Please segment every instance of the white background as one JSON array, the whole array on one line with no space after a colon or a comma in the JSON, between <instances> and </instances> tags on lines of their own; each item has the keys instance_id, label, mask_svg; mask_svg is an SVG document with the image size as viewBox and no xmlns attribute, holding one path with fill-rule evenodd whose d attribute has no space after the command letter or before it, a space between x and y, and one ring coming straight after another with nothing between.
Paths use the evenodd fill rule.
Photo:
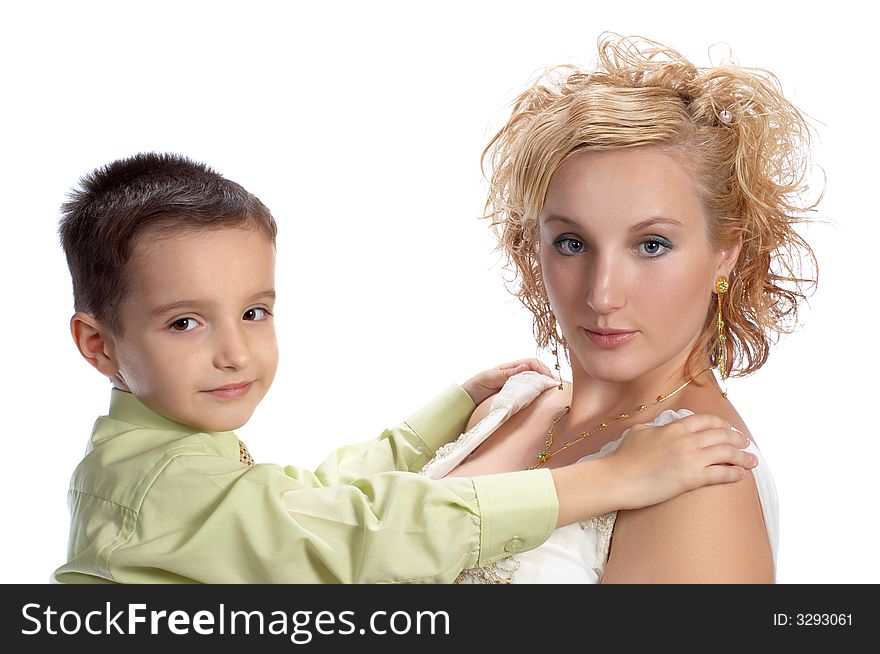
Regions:
<instances>
[{"instance_id":1,"label":"white background","mask_svg":"<svg viewBox=\"0 0 880 654\"><path fill-rule=\"evenodd\" d=\"M813 119L818 131L814 157L828 175L823 220L808 231L821 265L820 285L797 333L783 339L758 375L730 384L730 394L772 466L780 497L782 523L778 576L780 583L880 582L876 556L877 400L878 287L876 270L878 103L873 23L851 3L719 2L543 2L356 3L98 2L5 4L0 19L2 234L3 372L0 378L4 441L2 582L44 582L64 559L67 534L66 487L97 415L107 410L109 384L80 359L68 334L71 299L69 277L56 234L59 205L80 176L113 159L146 150L176 151L208 163L261 197L280 223L277 320L282 357L276 384L242 434L257 460L313 466L336 445L377 435L448 384L502 361L536 354L528 315L503 289L500 268L480 214L485 188L478 165L483 146L503 121L510 101L541 68L558 63L592 64L597 36L604 30L644 35L676 47L699 65L707 65L709 45L725 41L741 64L776 71L787 94Z\"/></svg>"}]
</instances>

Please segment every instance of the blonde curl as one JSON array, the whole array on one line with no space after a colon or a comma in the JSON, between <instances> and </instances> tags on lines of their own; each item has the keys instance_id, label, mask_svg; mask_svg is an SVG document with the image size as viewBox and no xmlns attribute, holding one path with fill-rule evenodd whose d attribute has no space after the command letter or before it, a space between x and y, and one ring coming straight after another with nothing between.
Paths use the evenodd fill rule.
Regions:
<instances>
[{"instance_id":1,"label":"blonde curl","mask_svg":"<svg viewBox=\"0 0 880 654\"><path fill-rule=\"evenodd\" d=\"M720 344L715 329L715 302L708 298L705 326L686 364L689 375L717 362L721 346L726 348L727 373L740 377L756 371L767 361L770 344L782 333L790 332L797 324L798 306L817 282L818 266L812 249L795 228L813 212L821 197L809 202L810 127L803 115L783 94L777 77L768 71L726 63L703 68L696 67L675 50L647 39L605 33L599 37L597 66L588 72L567 64L547 70L515 99L510 117L485 148L480 162L489 184L486 212L512 274L507 287L533 315L535 338L542 348L558 338L539 264L537 220L552 176L566 159L579 152L650 146L663 148L691 169L705 209L708 245L716 252L742 240L742 247L721 302L728 338Z\"/></svg>"}]
</instances>

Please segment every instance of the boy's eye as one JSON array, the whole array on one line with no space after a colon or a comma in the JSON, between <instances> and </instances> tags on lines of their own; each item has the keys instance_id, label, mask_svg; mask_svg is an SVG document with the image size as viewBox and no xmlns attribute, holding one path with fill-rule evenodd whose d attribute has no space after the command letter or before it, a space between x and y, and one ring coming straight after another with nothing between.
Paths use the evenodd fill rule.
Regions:
<instances>
[{"instance_id":1,"label":"boy's eye","mask_svg":"<svg viewBox=\"0 0 880 654\"><path fill-rule=\"evenodd\" d=\"M169 328L174 331L184 332L191 331L196 328L198 324L196 320L192 318L181 318L176 320L169 325Z\"/></svg>"},{"instance_id":2,"label":"boy's eye","mask_svg":"<svg viewBox=\"0 0 880 654\"><path fill-rule=\"evenodd\" d=\"M267 314L267 310L262 308L252 308L243 313L243 319L249 321L254 321L263 320Z\"/></svg>"}]
</instances>

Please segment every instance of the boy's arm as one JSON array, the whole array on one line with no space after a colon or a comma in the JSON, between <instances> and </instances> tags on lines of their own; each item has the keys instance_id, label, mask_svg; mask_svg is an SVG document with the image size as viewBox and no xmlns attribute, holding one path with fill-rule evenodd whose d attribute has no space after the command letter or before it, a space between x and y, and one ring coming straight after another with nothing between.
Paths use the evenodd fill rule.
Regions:
<instances>
[{"instance_id":1,"label":"boy's arm","mask_svg":"<svg viewBox=\"0 0 880 654\"><path fill-rule=\"evenodd\" d=\"M379 472L394 471L417 471L432 458L437 448L456 438L463 432L468 419L475 408L474 400L458 385L451 385L435 398L397 426L386 430L375 440L346 445L335 451L320 464L315 473L323 485L338 485Z\"/></svg>"},{"instance_id":2,"label":"boy's arm","mask_svg":"<svg viewBox=\"0 0 880 654\"><path fill-rule=\"evenodd\" d=\"M613 455L552 470L530 470L482 477L432 480L408 472L387 472L363 477L340 486L327 486L309 470L262 464L247 470L235 459L195 448L192 454L183 449L139 478L135 509L106 501L94 493L71 493L71 504L80 518L71 537L71 560L55 573L60 582L96 578L133 583L164 581L239 582L327 582L450 581L464 568L487 564L504 556L537 547L557 526L616 508L645 507L701 485L734 481L756 462L736 447L746 447L748 440L715 416L689 416L664 427L636 426ZM128 460L115 458L110 461L120 467Z\"/></svg>"},{"instance_id":3,"label":"boy's arm","mask_svg":"<svg viewBox=\"0 0 880 654\"><path fill-rule=\"evenodd\" d=\"M550 371L539 359L525 358L502 364L478 373L460 385L452 385L437 397L396 427L386 431L376 440L344 446L329 456L318 468L317 475L325 485L345 484L354 479L374 473L394 470L416 472L431 459L439 447L455 439L465 430L468 420L477 405L489 405L485 400L501 390L508 379L522 372L533 371L550 376Z\"/></svg>"},{"instance_id":4,"label":"boy's arm","mask_svg":"<svg viewBox=\"0 0 880 654\"><path fill-rule=\"evenodd\" d=\"M323 486L313 474L304 469L259 465L244 472L240 465L218 456L177 456L159 474L142 502L132 535L108 555L106 568L112 580L124 582L191 581L210 583L330 583L451 582L462 569L482 565L541 544L551 534L557 523L557 500L549 471L515 472L474 480L461 478L433 481L408 472L388 472L368 476L340 486ZM75 560L60 572L84 571Z\"/></svg>"}]
</instances>

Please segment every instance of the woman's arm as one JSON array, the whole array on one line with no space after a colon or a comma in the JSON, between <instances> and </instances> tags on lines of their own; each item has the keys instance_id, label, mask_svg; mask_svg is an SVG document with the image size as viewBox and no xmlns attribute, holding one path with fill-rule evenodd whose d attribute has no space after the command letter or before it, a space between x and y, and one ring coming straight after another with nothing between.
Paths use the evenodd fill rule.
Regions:
<instances>
[{"instance_id":1,"label":"woman's arm","mask_svg":"<svg viewBox=\"0 0 880 654\"><path fill-rule=\"evenodd\" d=\"M774 583L772 555L754 477L748 469L741 483L704 486L650 507L618 513L613 535L610 555L602 583Z\"/></svg>"}]
</instances>

